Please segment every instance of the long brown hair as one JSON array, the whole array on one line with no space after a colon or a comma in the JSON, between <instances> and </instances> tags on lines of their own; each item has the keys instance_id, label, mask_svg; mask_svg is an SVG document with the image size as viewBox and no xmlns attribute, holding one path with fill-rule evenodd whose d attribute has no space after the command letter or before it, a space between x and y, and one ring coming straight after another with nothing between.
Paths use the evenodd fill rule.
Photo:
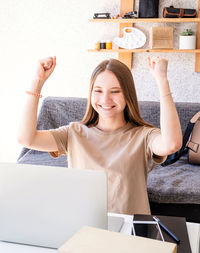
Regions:
<instances>
[{"instance_id":1,"label":"long brown hair","mask_svg":"<svg viewBox=\"0 0 200 253\"><path fill-rule=\"evenodd\" d=\"M90 80L89 95L86 112L81 122L82 123L88 126L95 125L98 123L98 114L94 109L91 104L91 99L93 88L94 83L96 79L99 74L106 70L110 71L115 75L119 82L126 102L126 106L124 110L124 116L126 121L138 126L144 126L144 125L152 127L152 125L148 123L143 120L140 114L137 97L133 78L132 74L128 67L124 64L118 60L114 59L108 59L110 60L106 60L101 63L95 68L93 72Z\"/></svg>"}]
</instances>

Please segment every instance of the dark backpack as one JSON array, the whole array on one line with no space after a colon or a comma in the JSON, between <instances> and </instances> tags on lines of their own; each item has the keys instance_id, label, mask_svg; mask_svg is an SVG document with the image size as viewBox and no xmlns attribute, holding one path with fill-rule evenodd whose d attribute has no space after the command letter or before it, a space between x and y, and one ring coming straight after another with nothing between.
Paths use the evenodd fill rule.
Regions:
<instances>
[{"instance_id":1,"label":"dark backpack","mask_svg":"<svg viewBox=\"0 0 200 253\"><path fill-rule=\"evenodd\" d=\"M192 164L195 164L200 165L200 111L199 111L192 117L188 124L184 134L183 137L183 142L182 146L180 150L168 156L164 163L160 164L163 166L167 166L174 163L183 155L187 153L188 153L188 162Z\"/></svg>"}]
</instances>

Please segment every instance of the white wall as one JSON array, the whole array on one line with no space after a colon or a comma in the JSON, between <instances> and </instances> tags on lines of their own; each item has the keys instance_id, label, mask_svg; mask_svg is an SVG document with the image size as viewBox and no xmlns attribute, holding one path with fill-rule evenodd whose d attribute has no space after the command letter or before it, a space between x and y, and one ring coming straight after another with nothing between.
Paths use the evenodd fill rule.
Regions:
<instances>
[{"instance_id":1,"label":"white wall","mask_svg":"<svg viewBox=\"0 0 200 253\"><path fill-rule=\"evenodd\" d=\"M57 55L57 66L52 76L47 82L42 92L44 96L68 96L87 97L89 79L92 71L99 62L110 57L117 58L117 54L112 53L108 54L87 53L87 49L92 48L95 42L100 39L112 39L118 35L118 24L102 24L89 23L87 19L92 18L94 12L111 12L112 16L118 14L120 1L116 0L109 1L105 0L86 0L82 1L78 0L19 0L1 0L0 17L0 99L1 124L0 139L1 140L0 155L0 161L15 162L20 152L21 148L16 141L16 130L21 109L23 104L26 88L32 79L37 60L50 55ZM188 101L199 102L200 87L199 83L200 79L200 74L194 72L194 54L163 54L163 56L169 60L169 70L168 74L175 101ZM143 53L141 54L134 54L133 63L133 72L139 100L158 100L158 95L155 91L156 87L154 82L147 69L146 60L148 54ZM192 8L197 8L197 1L177 0L175 5ZM174 24L175 34L179 33L185 27L190 27L194 29L196 25L192 24ZM142 25L137 26L146 33L148 39L149 30L150 26L146 24ZM165 1L160 1L160 14L164 5L169 5L172 1L167 0ZM174 39L176 48L178 44L178 36ZM138 6L138 1L136 1L136 9Z\"/></svg>"}]
</instances>

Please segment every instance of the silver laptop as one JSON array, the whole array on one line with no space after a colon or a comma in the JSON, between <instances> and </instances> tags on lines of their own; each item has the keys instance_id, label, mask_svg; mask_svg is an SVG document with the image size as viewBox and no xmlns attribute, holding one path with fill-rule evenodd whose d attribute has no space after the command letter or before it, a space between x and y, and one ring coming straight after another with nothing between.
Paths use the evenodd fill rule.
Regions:
<instances>
[{"instance_id":1,"label":"silver laptop","mask_svg":"<svg viewBox=\"0 0 200 253\"><path fill-rule=\"evenodd\" d=\"M54 248L58 248L83 226L92 226L100 228L107 229L107 181L105 171L72 169L62 167L42 166L8 163L0 163L0 240L10 242Z\"/></svg>"}]
</instances>

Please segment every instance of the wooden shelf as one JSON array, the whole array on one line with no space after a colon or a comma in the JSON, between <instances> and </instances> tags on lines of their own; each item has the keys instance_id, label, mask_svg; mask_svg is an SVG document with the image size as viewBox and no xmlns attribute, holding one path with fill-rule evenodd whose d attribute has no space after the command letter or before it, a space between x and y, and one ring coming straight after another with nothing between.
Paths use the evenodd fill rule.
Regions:
<instances>
[{"instance_id":1,"label":"wooden shelf","mask_svg":"<svg viewBox=\"0 0 200 253\"><path fill-rule=\"evenodd\" d=\"M102 49L98 50L94 49L88 49L88 52L109 53L140 53L151 52L168 53L200 53L200 49L191 50L189 49L185 50L187 49L129 49Z\"/></svg>"},{"instance_id":2,"label":"wooden shelf","mask_svg":"<svg viewBox=\"0 0 200 253\"><path fill-rule=\"evenodd\" d=\"M198 7L197 12L198 14L196 18L146 18L124 19L89 19L89 22L94 23L119 23L119 37L123 36L122 32L124 27L132 27L136 23L196 23L196 48L198 49L192 50L169 49L147 49L149 48L141 49L132 49L134 50L120 49L122 48L109 50L103 49L101 50L89 49L88 52L107 53L118 53L118 59L122 62L126 64L132 70L132 65L133 53L146 53L150 52L167 53L195 53L195 72L200 72L200 0L198 0ZM124 16L124 14L133 10L135 5L135 0L120 0L120 16Z\"/></svg>"},{"instance_id":3,"label":"wooden shelf","mask_svg":"<svg viewBox=\"0 0 200 253\"><path fill-rule=\"evenodd\" d=\"M90 19L89 22L93 22L98 23L98 22L109 23L185 23L200 22L200 18L150 18L152 19L144 18L137 18L135 19Z\"/></svg>"}]
</instances>

